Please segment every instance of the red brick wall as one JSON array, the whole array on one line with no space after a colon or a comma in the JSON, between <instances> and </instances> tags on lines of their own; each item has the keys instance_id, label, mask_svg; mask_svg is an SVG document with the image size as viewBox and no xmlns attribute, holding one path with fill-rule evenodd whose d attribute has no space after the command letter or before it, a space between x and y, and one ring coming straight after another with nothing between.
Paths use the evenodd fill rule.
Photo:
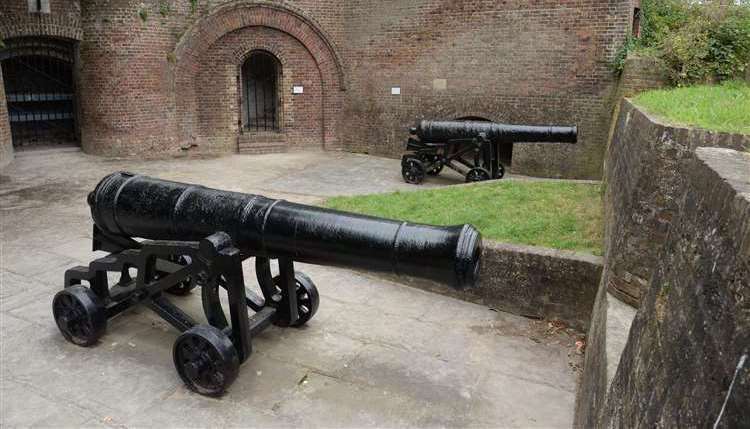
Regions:
<instances>
[{"instance_id":1,"label":"red brick wall","mask_svg":"<svg viewBox=\"0 0 750 429\"><path fill-rule=\"evenodd\" d=\"M160 14L157 2L138 2L131 0L112 0L107 2L88 1L83 3L82 25L85 37L80 46L81 67L80 80L81 131L82 147L87 152L100 155L152 157L179 153L175 128L173 103L175 90L171 76L170 55L181 31L180 13L185 13L188 2L180 2L182 9L172 8L165 17Z\"/></svg>"},{"instance_id":2,"label":"red brick wall","mask_svg":"<svg viewBox=\"0 0 750 429\"><path fill-rule=\"evenodd\" d=\"M178 139L182 145L196 144L201 151L229 150L235 149L239 128L237 124L240 115L237 78L239 67L244 57L254 49L265 49L275 54L281 61L284 75L281 88L283 99L282 133L292 149L319 147L335 149L342 147L337 135L342 109L342 90L345 82L340 60L328 34L323 31L317 23L298 10L265 4L261 5L246 2L213 9L195 22L181 39L175 50L175 87L180 89L174 94L178 127ZM305 88L304 94L291 97L291 85L302 84ZM248 134L242 139L247 142Z\"/></svg>"},{"instance_id":3,"label":"red brick wall","mask_svg":"<svg viewBox=\"0 0 750 429\"><path fill-rule=\"evenodd\" d=\"M576 146L558 145L514 145L513 172L527 174L587 178L599 178L610 118L615 77L606 64L630 31L630 0L536 1L516 0L500 2L488 1L417 0L391 3L354 0L347 3L345 61L350 90L347 95L346 116L348 126L345 138L348 149L391 156L402 152L408 129L419 118L454 118L464 116L479 116L502 122L538 124L579 124L579 142ZM390 95L391 86L401 86L401 96Z\"/></svg>"},{"instance_id":4,"label":"red brick wall","mask_svg":"<svg viewBox=\"0 0 750 429\"><path fill-rule=\"evenodd\" d=\"M515 145L513 172L549 176L599 178L614 97L615 79L607 64L630 30L631 0L584 0L490 1L416 0L405 2L350 0L272 2L201 0L194 11L189 1L111 0L82 2L81 84L82 146L90 153L131 156L162 156L180 153L180 147L197 144L200 151L235 151L238 132L237 57L265 43L284 51L285 69L311 82L303 97L285 97L284 112L296 114L283 119L290 143L398 156L402 150L408 127L421 118L449 118L472 115L499 121L536 124L578 124L581 142L576 146ZM76 12L78 1L52 0L53 12L60 1ZM401 96L390 96L390 86L401 86ZM320 122L315 121L315 105L321 105ZM8 0L25 8L26 0ZM8 19L1 19L0 28L8 28ZM321 142L311 137L320 132ZM8 6L0 6L7 17Z\"/></svg>"},{"instance_id":5,"label":"red brick wall","mask_svg":"<svg viewBox=\"0 0 750 429\"><path fill-rule=\"evenodd\" d=\"M620 93L625 97L632 97L641 92L654 89L658 89L670 86L669 76L669 72L665 64L658 59L649 57L631 56L627 58L619 83L620 87Z\"/></svg>"},{"instance_id":6,"label":"red brick wall","mask_svg":"<svg viewBox=\"0 0 750 429\"><path fill-rule=\"evenodd\" d=\"M241 90L240 69L250 52L259 49L272 53L281 62L282 74L279 89L281 95L280 118L280 132L291 149L318 149L322 147L323 102L321 76L313 57L301 42L286 33L272 28L255 26L243 28L225 35L212 44L200 58L197 80L198 100L197 104L199 145L211 145L211 151L232 151L236 149L238 129L241 113L238 107ZM304 94L292 95L292 85L304 85ZM252 141L256 133L244 131L246 141Z\"/></svg>"},{"instance_id":7,"label":"red brick wall","mask_svg":"<svg viewBox=\"0 0 750 429\"><path fill-rule=\"evenodd\" d=\"M0 67L0 167L7 165L13 158L13 150L11 138L10 126L8 116L4 86L2 74L2 70Z\"/></svg>"},{"instance_id":8,"label":"red brick wall","mask_svg":"<svg viewBox=\"0 0 750 429\"><path fill-rule=\"evenodd\" d=\"M11 37L44 35L49 36L63 37L76 40L80 40L82 36L80 21L81 13L79 0L49 0L50 8L50 13L28 13L28 0L1 0L0 5L0 39L6 39Z\"/></svg>"}]
</instances>

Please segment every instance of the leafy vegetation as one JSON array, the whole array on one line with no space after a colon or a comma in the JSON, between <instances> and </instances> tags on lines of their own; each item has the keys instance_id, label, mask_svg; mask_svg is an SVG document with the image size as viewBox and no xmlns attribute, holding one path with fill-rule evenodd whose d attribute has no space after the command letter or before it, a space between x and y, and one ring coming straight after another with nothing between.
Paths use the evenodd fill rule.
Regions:
<instances>
[{"instance_id":1,"label":"leafy vegetation","mask_svg":"<svg viewBox=\"0 0 750 429\"><path fill-rule=\"evenodd\" d=\"M658 57L668 66L673 84L682 85L725 80L743 76L750 62L750 0L743 0L732 2L723 1L669 0L642 0L641 36L637 39L629 39L618 53L613 63L614 68L621 71L629 51Z\"/></svg>"},{"instance_id":2,"label":"leafy vegetation","mask_svg":"<svg viewBox=\"0 0 750 429\"><path fill-rule=\"evenodd\" d=\"M162 17L166 17L170 14L171 10L171 6L169 2L164 0L161 0L159 4L159 12Z\"/></svg>"},{"instance_id":3,"label":"leafy vegetation","mask_svg":"<svg viewBox=\"0 0 750 429\"><path fill-rule=\"evenodd\" d=\"M447 225L470 223L477 227L486 238L513 243L583 251L601 254L602 227L602 205L599 185L564 182L504 180L473 186L457 186L419 191L332 198L324 203L331 208L420 223Z\"/></svg>"},{"instance_id":4,"label":"leafy vegetation","mask_svg":"<svg viewBox=\"0 0 750 429\"><path fill-rule=\"evenodd\" d=\"M663 90L648 91L637 96L635 102L650 112L658 115L672 122L700 127L711 130L738 133L750 134L750 84L738 81L727 81L719 85L703 85Z\"/></svg>"},{"instance_id":5,"label":"leafy vegetation","mask_svg":"<svg viewBox=\"0 0 750 429\"><path fill-rule=\"evenodd\" d=\"M147 22L149 15L148 10L144 7L143 7L139 9L138 14L140 18L143 22Z\"/></svg>"}]
</instances>

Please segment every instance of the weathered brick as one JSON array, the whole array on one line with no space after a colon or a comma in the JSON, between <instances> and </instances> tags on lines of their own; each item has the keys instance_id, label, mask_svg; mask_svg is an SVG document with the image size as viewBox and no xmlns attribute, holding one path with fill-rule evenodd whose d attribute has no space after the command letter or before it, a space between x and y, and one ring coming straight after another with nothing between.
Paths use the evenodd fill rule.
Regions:
<instances>
[{"instance_id":1,"label":"weathered brick","mask_svg":"<svg viewBox=\"0 0 750 429\"><path fill-rule=\"evenodd\" d=\"M160 13L161 0L119 0L99 1L52 0L52 14L41 18L27 14L25 0L7 0L0 4L0 35L5 38L26 34L62 36L81 40L81 129L83 149L91 153L124 156L170 156L187 144L197 144L200 151L238 151L239 125L228 123L239 114L236 83L232 84L226 64L236 65L236 48L256 49L256 34L265 33L264 42L284 55L282 66L312 86L283 107L295 118L281 129L291 147L312 145L316 134L315 146L396 156L402 151L408 128L418 119L479 116L498 121L538 124L578 124L580 132L579 145L517 145L514 155L513 171L546 176L599 178L617 82L607 65L629 32L632 9L631 0L604 0L472 1L424 0L397 2L324 0L276 1L201 1L194 12L187 0L171 0L164 16ZM390 86L401 86L401 96L390 95ZM241 46L236 34L244 33ZM436 78L445 84L433 87Z\"/></svg>"}]
</instances>

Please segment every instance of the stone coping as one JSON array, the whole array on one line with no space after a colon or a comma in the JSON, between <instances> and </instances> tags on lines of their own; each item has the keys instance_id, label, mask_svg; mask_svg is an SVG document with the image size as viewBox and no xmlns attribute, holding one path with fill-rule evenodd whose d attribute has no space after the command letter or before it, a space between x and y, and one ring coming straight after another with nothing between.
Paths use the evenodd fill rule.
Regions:
<instances>
[{"instance_id":1,"label":"stone coping","mask_svg":"<svg viewBox=\"0 0 750 429\"><path fill-rule=\"evenodd\" d=\"M716 131L689 125L673 122L668 118L649 111L647 107L640 105L631 98L625 98L623 102L635 111L644 116L652 123L663 128L671 129L675 135L682 138L690 144L691 149L695 149L699 147L726 147L741 151L750 151L750 134L734 133Z\"/></svg>"},{"instance_id":2,"label":"stone coping","mask_svg":"<svg viewBox=\"0 0 750 429\"><path fill-rule=\"evenodd\" d=\"M391 280L460 299L485 305L493 309L536 319L560 320L573 329L584 332L588 329L598 285L601 277L603 262L601 257L586 253L540 247L504 243L484 239L479 287L460 291L429 281L407 277L398 277L387 274L380 275Z\"/></svg>"}]
</instances>

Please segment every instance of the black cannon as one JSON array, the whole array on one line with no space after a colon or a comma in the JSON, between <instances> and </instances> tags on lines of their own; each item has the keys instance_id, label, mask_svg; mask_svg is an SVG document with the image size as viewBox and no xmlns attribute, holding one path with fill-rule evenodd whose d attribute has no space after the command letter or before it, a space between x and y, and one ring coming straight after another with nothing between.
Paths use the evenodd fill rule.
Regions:
<instances>
[{"instance_id":1,"label":"black cannon","mask_svg":"<svg viewBox=\"0 0 750 429\"><path fill-rule=\"evenodd\" d=\"M417 127L410 129L410 135L407 144L407 152L402 158L402 176L407 183L421 184L426 175L438 175L442 170L446 166L464 175L467 182L471 182L502 178L505 172L502 160L510 157L502 155L511 151L513 143L538 143L542 142L573 143L577 141L577 127L511 125L480 121L432 121L422 120Z\"/></svg>"},{"instance_id":2,"label":"black cannon","mask_svg":"<svg viewBox=\"0 0 750 429\"><path fill-rule=\"evenodd\" d=\"M108 319L137 304L144 304L182 332L173 345L173 360L179 375L192 390L205 395L220 395L236 379L240 364L251 355L251 338L272 324L279 326L302 326L315 315L319 304L318 289L308 276L294 270L294 261L392 273L431 279L459 289L475 286L480 266L481 236L471 225L444 227L413 224L307 206L255 195L224 191L120 172L106 176L87 197L93 220L93 249L109 252L107 256L65 271L65 288L53 298L53 314L60 331L67 340L82 346L92 346L103 335ZM209 324L200 325L166 298L163 292L179 295L187 294L200 285L203 308ZM254 256L256 275L262 296L245 287L241 261ZM223 310L219 289L227 290L229 320ZM278 259L279 275L272 274L271 259ZM117 280L110 288L108 274ZM256 312L249 317L247 307Z\"/></svg>"}]
</instances>

